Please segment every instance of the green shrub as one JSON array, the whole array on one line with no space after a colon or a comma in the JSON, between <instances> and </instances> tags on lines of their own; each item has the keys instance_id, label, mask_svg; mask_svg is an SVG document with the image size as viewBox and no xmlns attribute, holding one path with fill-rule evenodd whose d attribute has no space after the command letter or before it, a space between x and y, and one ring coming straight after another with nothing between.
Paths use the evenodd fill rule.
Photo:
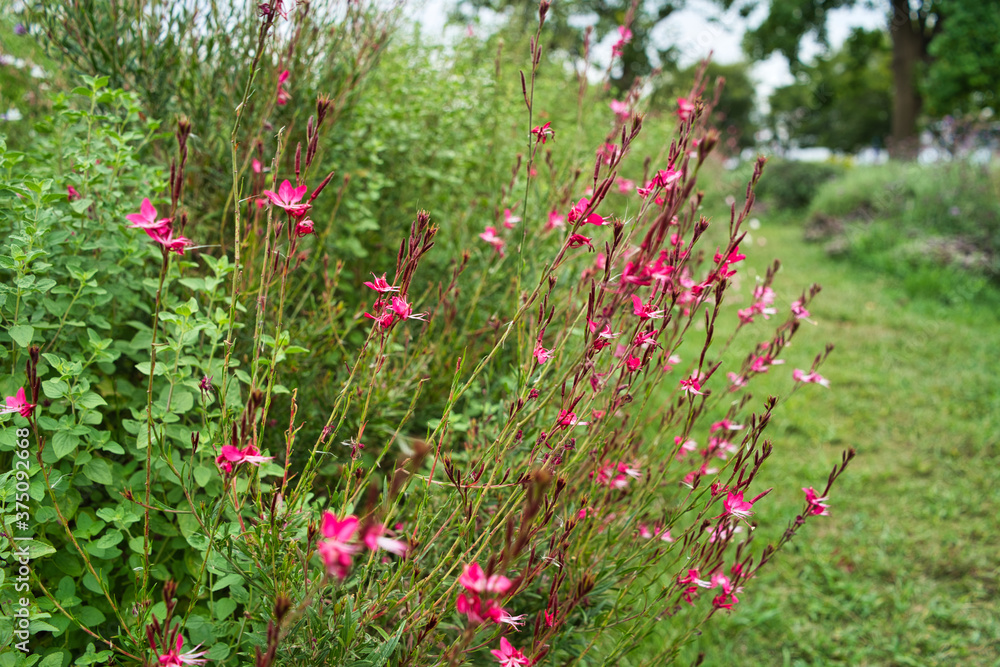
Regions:
<instances>
[{"instance_id":1,"label":"green shrub","mask_svg":"<svg viewBox=\"0 0 1000 667\"><path fill-rule=\"evenodd\" d=\"M759 196L765 201L772 203L782 209L802 209L808 206L824 184L843 174L845 170L842 166L831 163L818 163L783 160L770 160L765 176L761 180Z\"/></svg>"}]
</instances>

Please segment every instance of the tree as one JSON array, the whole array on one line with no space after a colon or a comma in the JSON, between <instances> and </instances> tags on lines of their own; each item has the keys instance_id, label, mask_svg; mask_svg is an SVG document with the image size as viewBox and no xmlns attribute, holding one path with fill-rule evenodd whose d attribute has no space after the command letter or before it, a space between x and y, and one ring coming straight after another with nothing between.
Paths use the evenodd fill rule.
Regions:
<instances>
[{"instance_id":1,"label":"tree","mask_svg":"<svg viewBox=\"0 0 1000 667\"><path fill-rule=\"evenodd\" d=\"M947 17L940 33L929 47L929 53L934 59L923 82L923 91L928 111L936 116L972 114L986 108L994 108L1000 99L1000 3L995 0L972 3L955 0L942 0L940 4Z\"/></svg>"},{"instance_id":2,"label":"tree","mask_svg":"<svg viewBox=\"0 0 1000 667\"><path fill-rule=\"evenodd\" d=\"M887 10L888 28L892 45L892 88L893 94L891 139L889 145L890 153L898 157L914 157L918 148L917 121L923 105L917 79L918 71L931 62L929 47L932 41L941 31L944 17L942 7L949 4L973 5L984 0L954 0L950 3L939 0L880 0ZM777 51L785 56L794 72L802 66L799 57L801 41L807 35L812 35L822 44L827 44L826 20L832 10L857 5L859 0L769 0L768 14L760 25L746 34L744 47L753 58L762 59ZM726 9L736 6L745 17L758 5L760 0L717 0ZM986 0L985 4L995 8L998 0Z\"/></svg>"},{"instance_id":3,"label":"tree","mask_svg":"<svg viewBox=\"0 0 1000 667\"><path fill-rule=\"evenodd\" d=\"M891 85L891 50L885 32L856 29L835 54L815 58L813 63L798 68L795 83L775 90L770 99L769 125L774 135L787 145L790 141L802 146L823 146L836 150L852 152L866 146L883 144L890 131Z\"/></svg>"}]
</instances>

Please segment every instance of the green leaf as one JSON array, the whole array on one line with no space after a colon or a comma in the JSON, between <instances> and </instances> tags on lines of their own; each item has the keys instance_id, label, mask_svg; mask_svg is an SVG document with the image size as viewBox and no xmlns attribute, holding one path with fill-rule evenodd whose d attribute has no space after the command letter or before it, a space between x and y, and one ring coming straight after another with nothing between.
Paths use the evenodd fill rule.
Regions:
<instances>
[{"instance_id":1,"label":"green leaf","mask_svg":"<svg viewBox=\"0 0 1000 667\"><path fill-rule=\"evenodd\" d=\"M94 459L83 467L83 472L86 477L97 483L104 485L110 485L114 482L111 467L105 459Z\"/></svg>"},{"instance_id":2,"label":"green leaf","mask_svg":"<svg viewBox=\"0 0 1000 667\"><path fill-rule=\"evenodd\" d=\"M220 620L224 620L230 617L235 611L237 607L237 603L230 598L223 598L215 602L214 611L215 617Z\"/></svg>"},{"instance_id":3,"label":"green leaf","mask_svg":"<svg viewBox=\"0 0 1000 667\"><path fill-rule=\"evenodd\" d=\"M64 430L59 430L53 436L52 442L53 450L57 458L60 459L74 451L77 447L80 441L79 437Z\"/></svg>"},{"instance_id":4,"label":"green leaf","mask_svg":"<svg viewBox=\"0 0 1000 667\"><path fill-rule=\"evenodd\" d=\"M21 541L17 543L20 548L26 547L29 555L29 559L33 560L39 558L55 553L56 549L45 543L35 540L28 540L26 541Z\"/></svg>"},{"instance_id":5,"label":"green leaf","mask_svg":"<svg viewBox=\"0 0 1000 667\"><path fill-rule=\"evenodd\" d=\"M34 328L30 325L16 325L10 328L8 332L12 339L21 347L26 348L30 345L34 332Z\"/></svg>"},{"instance_id":6,"label":"green leaf","mask_svg":"<svg viewBox=\"0 0 1000 667\"><path fill-rule=\"evenodd\" d=\"M199 486L203 487L206 486L212 477L211 469L205 466L199 465L194 469L194 477Z\"/></svg>"},{"instance_id":7,"label":"green leaf","mask_svg":"<svg viewBox=\"0 0 1000 667\"><path fill-rule=\"evenodd\" d=\"M77 402L77 404L88 409L93 409L98 407L107 405L107 402L98 394L94 392L86 392Z\"/></svg>"}]
</instances>

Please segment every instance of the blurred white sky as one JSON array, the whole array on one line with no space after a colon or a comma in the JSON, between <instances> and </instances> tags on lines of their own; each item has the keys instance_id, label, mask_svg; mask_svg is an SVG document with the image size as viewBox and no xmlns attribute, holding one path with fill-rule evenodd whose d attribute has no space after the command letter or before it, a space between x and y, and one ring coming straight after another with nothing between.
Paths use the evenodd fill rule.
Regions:
<instances>
[{"instance_id":1,"label":"blurred white sky","mask_svg":"<svg viewBox=\"0 0 1000 667\"><path fill-rule=\"evenodd\" d=\"M673 14L656 29L654 39L662 46L679 45L683 54L682 64L687 65L702 59L712 50L715 62L731 63L742 59L741 40L747 25L756 25L764 17L764 7L746 20L740 18L736 12L721 14L712 0L688 0L686 8ZM457 27L445 28L447 11L455 5L455 0L411 0L405 11L410 18L421 23L423 36L432 42L448 42L464 34L464 29ZM839 46L854 27L876 28L886 26L885 12L858 7L832 11L828 25L830 39L834 46ZM785 59L776 53L769 60L756 64L752 71L759 86L760 98L763 102L774 88L792 81ZM801 53L806 60L820 49L815 43L806 43ZM607 51L605 58L609 57L614 37L597 46L597 51ZM595 52L595 58L600 60L600 54Z\"/></svg>"}]
</instances>

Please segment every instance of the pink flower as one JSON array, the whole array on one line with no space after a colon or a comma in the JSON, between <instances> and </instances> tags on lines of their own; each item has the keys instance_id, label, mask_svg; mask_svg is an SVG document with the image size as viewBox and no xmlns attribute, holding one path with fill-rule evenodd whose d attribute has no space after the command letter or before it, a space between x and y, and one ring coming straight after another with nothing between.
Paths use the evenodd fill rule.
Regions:
<instances>
[{"instance_id":1,"label":"pink flower","mask_svg":"<svg viewBox=\"0 0 1000 667\"><path fill-rule=\"evenodd\" d=\"M744 501L742 492L735 493L730 490L727 493L727 497L723 502L724 513L719 517L727 515L733 516L739 519L746 519L754 513L751 510L754 503L771 491L771 488L759 494L749 501Z\"/></svg>"},{"instance_id":2,"label":"pink flower","mask_svg":"<svg viewBox=\"0 0 1000 667\"><path fill-rule=\"evenodd\" d=\"M671 354L664 365L664 370L668 372L673 370L674 366L675 366L683 361L680 356L676 354Z\"/></svg>"},{"instance_id":3,"label":"pink flower","mask_svg":"<svg viewBox=\"0 0 1000 667\"><path fill-rule=\"evenodd\" d=\"M470 592L477 593L489 593L499 595L507 594L513 583L504 576L495 574L488 577L476 561L463 567L463 573L457 582Z\"/></svg>"},{"instance_id":4,"label":"pink flower","mask_svg":"<svg viewBox=\"0 0 1000 667\"><path fill-rule=\"evenodd\" d=\"M812 487L802 487L805 494L806 500L808 506L807 513L812 516L830 516L829 505L825 504L827 497L819 497L816 492Z\"/></svg>"},{"instance_id":5,"label":"pink flower","mask_svg":"<svg viewBox=\"0 0 1000 667\"><path fill-rule=\"evenodd\" d=\"M797 300L791 304L791 311L795 319L806 319L810 317L810 312L803 306L802 300Z\"/></svg>"},{"instance_id":6,"label":"pink flower","mask_svg":"<svg viewBox=\"0 0 1000 667\"><path fill-rule=\"evenodd\" d=\"M799 369L793 369L793 379L798 382L809 383L815 383L825 387L829 387L831 382L816 372L809 371L808 373Z\"/></svg>"},{"instance_id":7,"label":"pink flower","mask_svg":"<svg viewBox=\"0 0 1000 667\"><path fill-rule=\"evenodd\" d=\"M559 427L565 428L571 426L583 426L588 425L588 422L580 421L575 413L567 410L560 410L558 415L556 424Z\"/></svg>"},{"instance_id":8,"label":"pink flower","mask_svg":"<svg viewBox=\"0 0 1000 667\"><path fill-rule=\"evenodd\" d=\"M550 126L550 122L546 122L544 125L536 127L531 130L532 134L536 135L536 141L540 141L544 145L549 137L554 137L554 132Z\"/></svg>"},{"instance_id":9,"label":"pink flower","mask_svg":"<svg viewBox=\"0 0 1000 667\"><path fill-rule=\"evenodd\" d=\"M135 228L142 229L148 232L151 230L159 230L170 229L171 218L157 219L157 212L148 198L144 198L141 204L140 213L125 215L126 219L133 223L129 228Z\"/></svg>"},{"instance_id":10,"label":"pink flower","mask_svg":"<svg viewBox=\"0 0 1000 667\"><path fill-rule=\"evenodd\" d=\"M614 114L615 113L621 123L629 119L630 109L627 103L616 100L612 100L609 105Z\"/></svg>"},{"instance_id":11,"label":"pink flower","mask_svg":"<svg viewBox=\"0 0 1000 667\"><path fill-rule=\"evenodd\" d=\"M665 314L665 310L653 310L652 300L645 304L638 295L632 295L634 314L642 320L661 317Z\"/></svg>"},{"instance_id":12,"label":"pink flower","mask_svg":"<svg viewBox=\"0 0 1000 667\"><path fill-rule=\"evenodd\" d=\"M307 218L297 222L294 231L297 237L305 236L314 233L314 224L312 220Z\"/></svg>"},{"instance_id":13,"label":"pink flower","mask_svg":"<svg viewBox=\"0 0 1000 667\"><path fill-rule=\"evenodd\" d=\"M291 95L284 87L291 74L286 70L285 70L279 74L276 101L277 105L285 105L291 99Z\"/></svg>"},{"instance_id":14,"label":"pink flower","mask_svg":"<svg viewBox=\"0 0 1000 667\"><path fill-rule=\"evenodd\" d=\"M747 385L747 380L745 377L733 372L727 372L727 378L730 383L730 391L734 391L739 388L743 387Z\"/></svg>"},{"instance_id":15,"label":"pink flower","mask_svg":"<svg viewBox=\"0 0 1000 667\"><path fill-rule=\"evenodd\" d=\"M631 180L620 177L616 179L616 184L621 194L629 194L635 187L635 183Z\"/></svg>"},{"instance_id":16,"label":"pink flower","mask_svg":"<svg viewBox=\"0 0 1000 667\"><path fill-rule=\"evenodd\" d=\"M666 188L670 186L675 182L680 179L683 173L670 168L663 170L659 170L653 180L654 185Z\"/></svg>"},{"instance_id":17,"label":"pink flower","mask_svg":"<svg viewBox=\"0 0 1000 667\"><path fill-rule=\"evenodd\" d=\"M568 222L575 223L583 217L583 222L600 226L605 224L605 219L596 213L590 213L584 219L583 216L590 206L590 200L585 197L580 199L574 207L570 211L568 215Z\"/></svg>"},{"instance_id":18,"label":"pink flower","mask_svg":"<svg viewBox=\"0 0 1000 667\"><path fill-rule=\"evenodd\" d=\"M714 433L719 430L726 430L737 431L743 429L743 425L735 424L728 419L724 419L711 425L710 429L710 433Z\"/></svg>"},{"instance_id":19,"label":"pink flower","mask_svg":"<svg viewBox=\"0 0 1000 667\"><path fill-rule=\"evenodd\" d=\"M253 158L251 165L253 172L258 174L263 172L263 166L259 159Z\"/></svg>"},{"instance_id":20,"label":"pink flower","mask_svg":"<svg viewBox=\"0 0 1000 667\"><path fill-rule=\"evenodd\" d=\"M152 240L159 244L169 252L174 252L180 255L184 255L184 250L193 243L190 239L180 236L174 237L169 224L165 228L159 229L147 229L145 230Z\"/></svg>"},{"instance_id":21,"label":"pink flower","mask_svg":"<svg viewBox=\"0 0 1000 667\"><path fill-rule=\"evenodd\" d=\"M484 232L479 234L480 238L492 246L502 258L504 255L504 251L505 241L496 235L496 229L491 226L487 226Z\"/></svg>"},{"instance_id":22,"label":"pink flower","mask_svg":"<svg viewBox=\"0 0 1000 667\"><path fill-rule=\"evenodd\" d=\"M612 46L612 56L622 56L624 46L630 42L632 38L632 32L628 27L624 26L618 26L619 40Z\"/></svg>"},{"instance_id":23,"label":"pink flower","mask_svg":"<svg viewBox=\"0 0 1000 667\"><path fill-rule=\"evenodd\" d=\"M680 381L680 386L684 392L694 395L705 395L702 391L701 378L699 373L695 370L690 377Z\"/></svg>"},{"instance_id":24,"label":"pink flower","mask_svg":"<svg viewBox=\"0 0 1000 667\"><path fill-rule=\"evenodd\" d=\"M567 241L568 248L578 248L585 245L589 247L593 250L594 248L591 242L591 238L580 234L572 234Z\"/></svg>"},{"instance_id":25,"label":"pink flower","mask_svg":"<svg viewBox=\"0 0 1000 667\"><path fill-rule=\"evenodd\" d=\"M373 551L379 548L404 558L409 548L405 542L387 537L385 537L387 530L384 524L378 523L373 523L366 528L363 537L363 542L368 549Z\"/></svg>"},{"instance_id":26,"label":"pink flower","mask_svg":"<svg viewBox=\"0 0 1000 667\"><path fill-rule=\"evenodd\" d=\"M388 284L385 273L383 273L382 277L376 277L374 273L372 273L373 281L366 281L364 285L382 294L400 291L398 287L392 286Z\"/></svg>"},{"instance_id":27,"label":"pink flower","mask_svg":"<svg viewBox=\"0 0 1000 667\"><path fill-rule=\"evenodd\" d=\"M491 650L491 652L498 660L500 667L524 667L530 664L529 660L525 656L522 652L514 648L505 637L501 637L499 650Z\"/></svg>"},{"instance_id":28,"label":"pink flower","mask_svg":"<svg viewBox=\"0 0 1000 667\"><path fill-rule=\"evenodd\" d=\"M161 667L180 667L184 665L201 665L205 663L207 659L200 657L207 653L207 651L196 652L200 645L195 647L190 651L183 653L180 652L184 642L183 636L178 633L174 648L165 653L158 656L158 662Z\"/></svg>"},{"instance_id":29,"label":"pink flower","mask_svg":"<svg viewBox=\"0 0 1000 667\"><path fill-rule=\"evenodd\" d=\"M536 344L533 353L538 364L543 364L553 357L553 349L545 349L540 339Z\"/></svg>"},{"instance_id":30,"label":"pink flower","mask_svg":"<svg viewBox=\"0 0 1000 667\"><path fill-rule=\"evenodd\" d=\"M231 473L234 465L238 465L242 463L250 463L259 466L261 463L273 460L274 457L269 457L261 456L259 451L254 444L248 444L245 448L241 449L232 445L224 445L221 449L221 453L216 459L216 463L225 473Z\"/></svg>"},{"instance_id":31,"label":"pink flower","mask_svg":"<svg viewBox=\"0 0 1000 667\"><path fill-rule=\"evenodd\" d=\"M358 551L358 546L349 544L358 529L358 518L351 514L340 521L331 511L325 511L322 519L321 532L324 538L317 543L317 549L327 568L329 574L341 580L345 579L352 564L352 555Z\"/></svg>"},{"instance_id":32,"label":"pink flower","mask_svg":"<svg viewBox=\"0 0 1000 667\"><path fill-rule=\"evenodd\" d=\"M302 200L309 188L305 185L297 187L293 187L289 180L285 179L281 184L277 193L266 189L263 193L274 205L283 209L290 215L294 217L301 217L305 215L311 206L308 202L302 204Z\"/></svg>"},{"instance_id":33,"label":"pink flower","mask_svg":"<svg viewBox=\"0 0 1000 667\"><path fill-rule=\"evenodd\" d=\"M549 231L557 228L561 228L565 227L565 216L554 210L549 213L548 220L544 230Z\"/></svg>"},{"instance_id":34,"label":"pink flower","mask_svg":"<svg viewBox=\"0 0 1000 667\"><path fill-rule=\"evenodd\" d=\"M389 329L395 321L395 313L390 309L386 309L383 301L376 301L374 308L375 314L365 312L364 317L375 321L380 328L384 330Z\"/></svg>"},{"instance_id":35,"label":"pink flower","mask_svg":"<svg viewBox=\"0 0 1000 667\"><path fill-rule=\"evenodd\" d=\"M641 358L634 356L629 356L625 363L626 368L630 372L634 372L640 369L642 365L642 361Z\"/></svg>"},{"instance_id":36,"label":"pink flower","mask_svg":"<svg viewBox=\"0 0 1000 667\"><path fill-rule=\"evenodd\" d=\"M513 229L516 225L516 224L522 220L519 216L515 216L512 212L510 208L504 210L504 227L508 229Z\"/></svg>"},{"instance_id":37,"label":"pink flower","mask_svg":"<svg viewBox=\"0 0 1000 667\"><path fill-rule=\"evenodd\" d=\"M678 108L676 112L681 122L687 121L695 112L695 107L693 103L682 97L677 99Z\"/></svg>"},{"instance_id":38,"label":"pink flower","mask_svg":"<svg viewBox=\"0 0 1000 667\"><path fill-rule=\"evenodd\" d=\"M67 185L67 200L70 202L81 199L82 195L71 185Z\"/></svg>"},{"instance_id":39,"label":"pink flower","mask_svg":"<svg viewBox=\"0 0 1000 667\"><path fill-rule=\"evenodd\" d=\"M405 297L401 297L393 296L391 307L393 312L401 319L413 319L422 321L426 321L427 313L420 313L414 314L411 305L406 301Z\"/></svg>"},{"instance_id":40,"label":"pink flower","mask_svg":"<svg viewBox=\"0 0 1000 667\"><path fill-rule=\"evenodd\" d=\"M0 414L12 414L16 412L26 418L30 417L36 405L28 402L26 398L25 388L21 387L17 391L15 396L11 396L5 397L5 407L0 408Z\"/></svg>"}]
</instances>

